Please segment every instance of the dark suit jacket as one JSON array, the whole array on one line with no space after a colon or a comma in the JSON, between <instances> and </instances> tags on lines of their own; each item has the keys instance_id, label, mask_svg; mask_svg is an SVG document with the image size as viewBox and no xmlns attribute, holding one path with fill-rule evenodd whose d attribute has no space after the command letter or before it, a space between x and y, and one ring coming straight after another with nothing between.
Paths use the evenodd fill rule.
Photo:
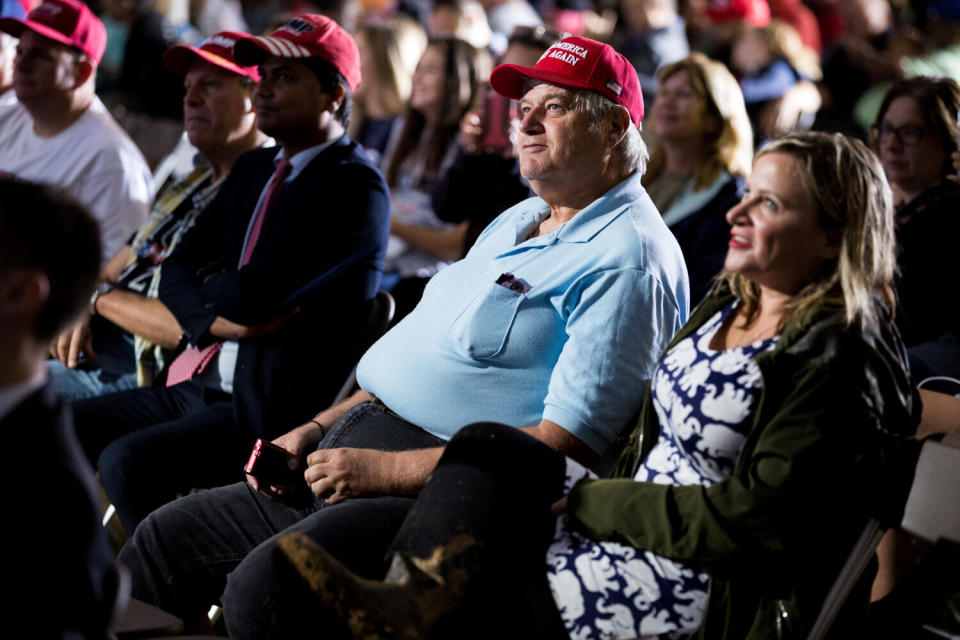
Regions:
<instances>
[{"instance_id":1,"label":"dark suit jacket","mask_svg":"<svg viewBox=\"0 0 960 640\"><path fill-rule=\"evenodd\" d=\"M4 469L8 517L15 519L7 528L9 562L6 582L12 588L5 606L30 628L30 636L40 638L103 638L116 596L116 576L113 556L100 521L100 509L92 472L77 442L69 412L48 385L29 396L0 421L0 429L7 441Z\"/></svg>"},{"instance_id":2,"label":"dark suit jacket","mask_svg":"<svg viewBox=\"0 0 960 640\"><path fill-rule=\"evenodd\" d=\"M234 405L237 422L249 436L273 438L304 422L329 404L352 366L349 354L380 282L389 229L389 193L382 177L358 145L345 136L317 156L283 191L265 218L250 263L238 269L245 234L262 189L273 174L276 149L256 149L241 156L213 201L165 263L159 296L184 328L184 341L202 347L216 339L207 332L217 315L243 325L259 325L295 307L301 311L273 334L241 341L234 377Z\"/></svg>"}]
</instances>

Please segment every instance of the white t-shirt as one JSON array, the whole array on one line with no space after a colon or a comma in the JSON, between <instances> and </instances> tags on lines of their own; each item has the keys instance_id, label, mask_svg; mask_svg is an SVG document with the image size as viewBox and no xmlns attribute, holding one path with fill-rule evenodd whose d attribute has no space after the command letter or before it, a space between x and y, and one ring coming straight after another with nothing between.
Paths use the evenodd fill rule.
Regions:
<instances>
[{"instance_id":1,"label":"white t-shirt","mask_svg":"<svg viewBox=\"0 0 960 640\"><path fill-rule=\"evenodd\" d=\"M35 135L32 118L20 102L0 109L0 174L10 174L21 179L54 185L64 189L87 207L100 224L104 264L123 245L145 220L154 196L152 175L139 149L115 121L99 99L95 98L93 103L83 115L65 130L53 137L43 138Z\"/></svg>"}]
</instances>

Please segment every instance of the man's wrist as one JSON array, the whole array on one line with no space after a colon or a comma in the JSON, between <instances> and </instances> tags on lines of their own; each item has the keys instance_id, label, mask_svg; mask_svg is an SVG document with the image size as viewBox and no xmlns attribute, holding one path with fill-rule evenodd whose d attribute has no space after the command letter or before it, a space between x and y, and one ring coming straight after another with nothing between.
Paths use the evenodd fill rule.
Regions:
<instances>
[{"instance_id":1,"label":"man's wrist","mask_svg":"<svg viewBox=\"0 0 960 640\"><path fill-rule=\"evenodd\" d=\"M325 436L328 430L324 425L315 418L311 418L308 423L312 423L321 433L321 438Z\"/></svg>"},{"instance_id":2,"label":"man's wrist","mask_svg":"<svg viewBox=\"0 0 960 640\"><path fill-rule=\"evenodd\" d=\"M110 291L113 287L113 285L109 283L104 282L97 285L89 300L89 311L91 317L98 315L96 304L100 297L104 294Z\"/></svg>"}]
</instances>

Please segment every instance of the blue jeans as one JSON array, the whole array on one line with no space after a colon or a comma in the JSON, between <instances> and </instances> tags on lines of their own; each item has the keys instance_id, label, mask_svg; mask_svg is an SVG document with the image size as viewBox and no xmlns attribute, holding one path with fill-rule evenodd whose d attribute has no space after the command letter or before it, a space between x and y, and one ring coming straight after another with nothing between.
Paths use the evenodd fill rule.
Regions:
<instances>
[{"instance_id":1,"label":"blue jeans","mask_svg":"<svg viewBox=\"0 0 960 640\"><path fill-rule=\"evenodd\" d=\"M386 571L385 555L413 500L395 497L350 500L329 507L319 498L301 507L290 506L261 495L243 483L195 493L161 507L144 520L121 552L118 560L131 570L132 595L181 617L188 625L200 619L211 604L222 602L231 639L302 636L306 624L320 624L314 607L301 589L288 588L291 582L280 578L286 563L274 563L274 539L283 532L300 531L315 539L354 571L364 576L380 578ZM390 451L442 446L444 441L366 402L348 411L329 431L318 448L356 447Z\"/></svg>"},{"instance_id":2,"label":"blue jeans","mask_svg":"<svg viewBox=\"0 0 960 640\"><path fill-rule=\"evenodd\" d=\"M115 392L133 389L137 387L137 378L136 373L127 373L105 382L102 378L102 370L98 368L86 368L82 365L74 369L69 368L57 359L51 359L46 362L54 390L59 396L67 400L76 400L95 397Z\"/></svg>"}]
</instances>

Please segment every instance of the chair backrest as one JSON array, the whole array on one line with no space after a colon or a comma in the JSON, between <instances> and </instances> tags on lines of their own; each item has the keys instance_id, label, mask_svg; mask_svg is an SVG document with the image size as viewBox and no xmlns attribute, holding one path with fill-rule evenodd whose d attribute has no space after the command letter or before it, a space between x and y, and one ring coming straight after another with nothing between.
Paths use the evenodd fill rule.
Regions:
<instances>
[{"instance_id":1,"label":"chair backrest","mask_svg":"<svg viewBox=\"0 0 960 640\"><path fill-rule=\"evenodd\" d=\"M395 312L395 303L393 297L388 292L380 291L371 302L370 312L363 328L355 343L351 356L354 362L358 362L367 349L383 335L389 327ZM351 395L357 389L356 364L351 370L340 390L334 399L333 404L337 404Z\"/></svg>"},{"instance_id":2,"label":"chair backrest","mask_svg":"<svg viewBox=\"0 0 960 640\"><path fill-rule=\"evenodd\" d=\"M949 434L942 441L926 440L922 448L901 524L901 529L930 542L935 543L943 539L960 545L960 508L957 503L957 491L960 486L960 434Z\"/></svg>"},{"instance_id":3,"label":"chair backrest","mask_svg":"<svg viewBox=\"0 0 960 640\"><path fill-rule=\"evenodd\" d=\"M960 544L960 511L956 504L956 492L960 484L960 437L953 433L940 442L928 439L923 444L901 524L901 528L912 534L935 543L943 539ZM824 602L819 615L809 635L807 640L820 640L830 628L837 614L872 558L884 532L877 521L871 520L866 526Z\"/></svg>"},{"instance_id":4,"label":"chair backrest","mask_svg":"<svg viewBox=\"0 0 960 640\"><path fill-rule=\"evenodd\" d=\"M871 519L867 524L854 546L838 577L832 586L826 597L816 620L806 640L821 640L829 630L845 602L860 579L864 571L873 558L885 530L880 525L878 521Z\"/></svg>"}]
</instances>

